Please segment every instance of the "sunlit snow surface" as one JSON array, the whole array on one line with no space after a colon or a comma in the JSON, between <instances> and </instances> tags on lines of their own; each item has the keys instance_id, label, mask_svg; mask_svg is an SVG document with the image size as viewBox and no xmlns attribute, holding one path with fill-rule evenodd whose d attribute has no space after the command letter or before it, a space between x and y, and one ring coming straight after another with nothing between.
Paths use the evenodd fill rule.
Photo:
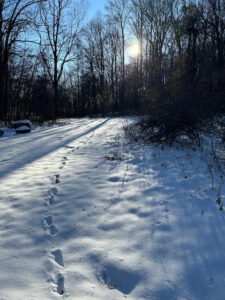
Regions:
<instances>
[{"instance_id":1,"label":"sunlit snow surface","mask_svg":"<svg viewBox=\"0 0 225 300\"><path fill-rule=\"evenodd\" d=\"M122 130L125 119L84 119L70 120L66 125L38 128L26 135L10 135L0 138L0 300L63 299L78 300L82 299L115 300L119 299L146 300L225 300L225 225L224 212L219 210L216 204L218 189L223 184L219 178L214 178L215 190L211 188L212 183L207 164L199 158L203 154L186 150L180 151L170 148L159 149L150 145L136 144L124 138Z\"/></svg>"}]
</instances>

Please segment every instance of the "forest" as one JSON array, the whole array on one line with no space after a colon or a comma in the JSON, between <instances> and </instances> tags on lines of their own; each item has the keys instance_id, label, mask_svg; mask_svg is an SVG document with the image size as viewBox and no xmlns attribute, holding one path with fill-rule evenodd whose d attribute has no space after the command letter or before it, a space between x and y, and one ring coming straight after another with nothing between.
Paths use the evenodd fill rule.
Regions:
<instances>
[{"instance_id":1,"label":"forest","mask_svg":"<svg viewBox=\"0 0 225 300\"><path fill-rule=\"evenodd\" d=\"M0 300L78 300L225 300L225 289L225 98L225 0L88 0L4 0L0 0L0 269Z\"/></svg>"},{"instance_id":2,"label":"forest","mask_svg":"<svg viewBox=\"0 0 225 300\"><path fill-rule=\"evenodd\" d=\"M86 16L88 4L85 0L78 2L67 0L0 0L0 120L7 122L14 119L27 118L41 122L63 117L74 117L104 115L150 114L157 117L150 122L175 118L174 126L179 127L180 120L187 124L213 116L224 113L225 71L225 53L224 49L225 33L225 0L108 0L103 14L98 12L90 21ZM136 47L136 54L129 53L129 47Z\"/></svg>"}]
</instances>

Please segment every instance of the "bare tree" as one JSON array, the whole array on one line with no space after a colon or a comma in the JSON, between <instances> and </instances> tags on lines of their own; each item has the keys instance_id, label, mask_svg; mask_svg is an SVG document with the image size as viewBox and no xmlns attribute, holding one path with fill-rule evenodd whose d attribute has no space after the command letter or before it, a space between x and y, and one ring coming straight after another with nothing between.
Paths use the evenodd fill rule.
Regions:
<instances>
[{"instance_id":1,"label":"bare tree","mask_svg":"<svg viewBox=\"0 0 225 300\"><path fill-rule=\"evenodd\" d=\"M141 8L138 0L131 0L130 7L130 24L131 30L133 34L137 40L140 46L140 65L138 69L137 68L138 73L139 74L137 74L140 79L141 83L143 79L143 47L144 31L145 17Z\"/></svg>"},{"instance_id":2,"label":"bare tree","mask_svg":"<svg viewBox=\"0 0 225 300\"><path fill-rule=\"evenodd\" d=\"M52 84L54 95L54 104L55 110L54 114L56 118L60 115L59 107L59 102L58 91L59 83L63 73L66 64L75 60L76 56L74 53L74 49L78 40L78 33L86 12L86 1L77 2L75 3L69 0L48 0L44 3L40 3L40 25L38 29L38 32L40 44L40 51L43 61L46 66L48 74Z\"/></svg>"},{"instance_id":3,"label":"bare tree","mask_svg":"<svg viewBox=\"0 0 225 300\"><path fill-rule=\"evenodd\" d=\"M208 12L207 21L211 30L211 34L216 50L217 64L219 72L218 77L218 84L223 86L224 82L224 74L222 70L224 66L224 56L225 50L224 52L225 42L225 1L223 0L207 0L208 4Z\"/></svg>"},{"instance_id":4,"label":"bare tree","mask_svg":"<svg viewBox=\"0 0 225 300\"><path fill-rule=\"evenodd\" d=\"M114 110L118 112L119 106L119 71L121 68L121 62L120 51L121 53L120 37L118 27L111 21L113 20L108 20L107 25L107 32L106 30L107 41L106 62L107 76L110 88L110 94L112 98L114 105Z\"/></svg>"},{"instance_id":5,"label":"bare tree","mask_svg":"<svg viewBox=\"0 0 225 300\"><path fill-rule=\"evenodd\" d=\"M121 58L122 66L121 64L122 70L122 76L121 99L121 108L123 109L124 105L125 95L125 57L126 37L126 29L129 15L129 11L128 0L109 0L107 4L106 8L108 15L108 16L118 27L120 32L121 46L122 44L121 51L122 49L121 54L122 60Z\"/></svg>"},{"instance_id":6,"label":"bare tree","mask_svg":"<svg viewBox=\"0 0 225 300\"><path fill-rule=\"evenodd\" d=\"M24 43L24 37L22 35L30 24L32 19L34 19L35 13L33 8L35 4L39 3L45 0L0 0L0 107L1 105L0 118L6 120L8 117L8 101L9 79L9 62L11 57L20 54L16 50L16 45L22 41L21 37Z\"/></svg>"}]
</instances>

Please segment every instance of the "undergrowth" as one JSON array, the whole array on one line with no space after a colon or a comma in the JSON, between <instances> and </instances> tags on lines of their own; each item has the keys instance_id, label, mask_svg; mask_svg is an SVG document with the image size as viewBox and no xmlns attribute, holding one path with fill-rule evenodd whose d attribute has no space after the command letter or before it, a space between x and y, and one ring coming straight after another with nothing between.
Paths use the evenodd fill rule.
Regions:
<instances>
[{"instance_id":1,"label":"undergrowth","mask_svg":"<svg viewBox=\"0 0 225 300\"><path fill-rule=\"evenodd\" d=\"M172 126L166 127L167 126L156 122L147 117L142 117L135 123L127 123L124 127L125 135L138 143L151 143L158 146L162 149L169 147L174 147L177 149L183 149L190 150L189 153L194 155L195 151L200 160L202 160L205 164L207 172L210 179L210 185L213 191L217 191L218 196L216 202L218 205L219 210L223 210L222 192L220 191L224 190L225 178L225 118L220 116L215 118L208 119L198 123L194 128L187 127L187 129L179 127L179 129L175 128L174 132L171 130Z\"/></svg>"}]
</instances>

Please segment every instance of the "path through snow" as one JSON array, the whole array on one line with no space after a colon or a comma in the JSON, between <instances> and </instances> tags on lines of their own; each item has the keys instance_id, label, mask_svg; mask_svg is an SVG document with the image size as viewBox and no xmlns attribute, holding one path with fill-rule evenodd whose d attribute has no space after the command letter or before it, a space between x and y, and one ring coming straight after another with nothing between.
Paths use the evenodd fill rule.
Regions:
<instances>
[{"instance_id":1,"label":"path through snow","mask_svg":"<svg viewBox=\"0 0 225 300\"><path fill-rule=\"evenodd\" d=\"M225 228L224 213L218 210L216 203L217 190L212 191L210 177L205 163L199 159L199 153L189 154L171 149L160 150L152 146L135 144L118 137L124 122L122 119L86 119L71 120L67 125L38 129L25 136L2 137L0 141L0 280L0 300L49 299L83 299L114 300L127 298L133 300L199 300L224 299L225 283Z\"/></svg>"}]
</instances>

